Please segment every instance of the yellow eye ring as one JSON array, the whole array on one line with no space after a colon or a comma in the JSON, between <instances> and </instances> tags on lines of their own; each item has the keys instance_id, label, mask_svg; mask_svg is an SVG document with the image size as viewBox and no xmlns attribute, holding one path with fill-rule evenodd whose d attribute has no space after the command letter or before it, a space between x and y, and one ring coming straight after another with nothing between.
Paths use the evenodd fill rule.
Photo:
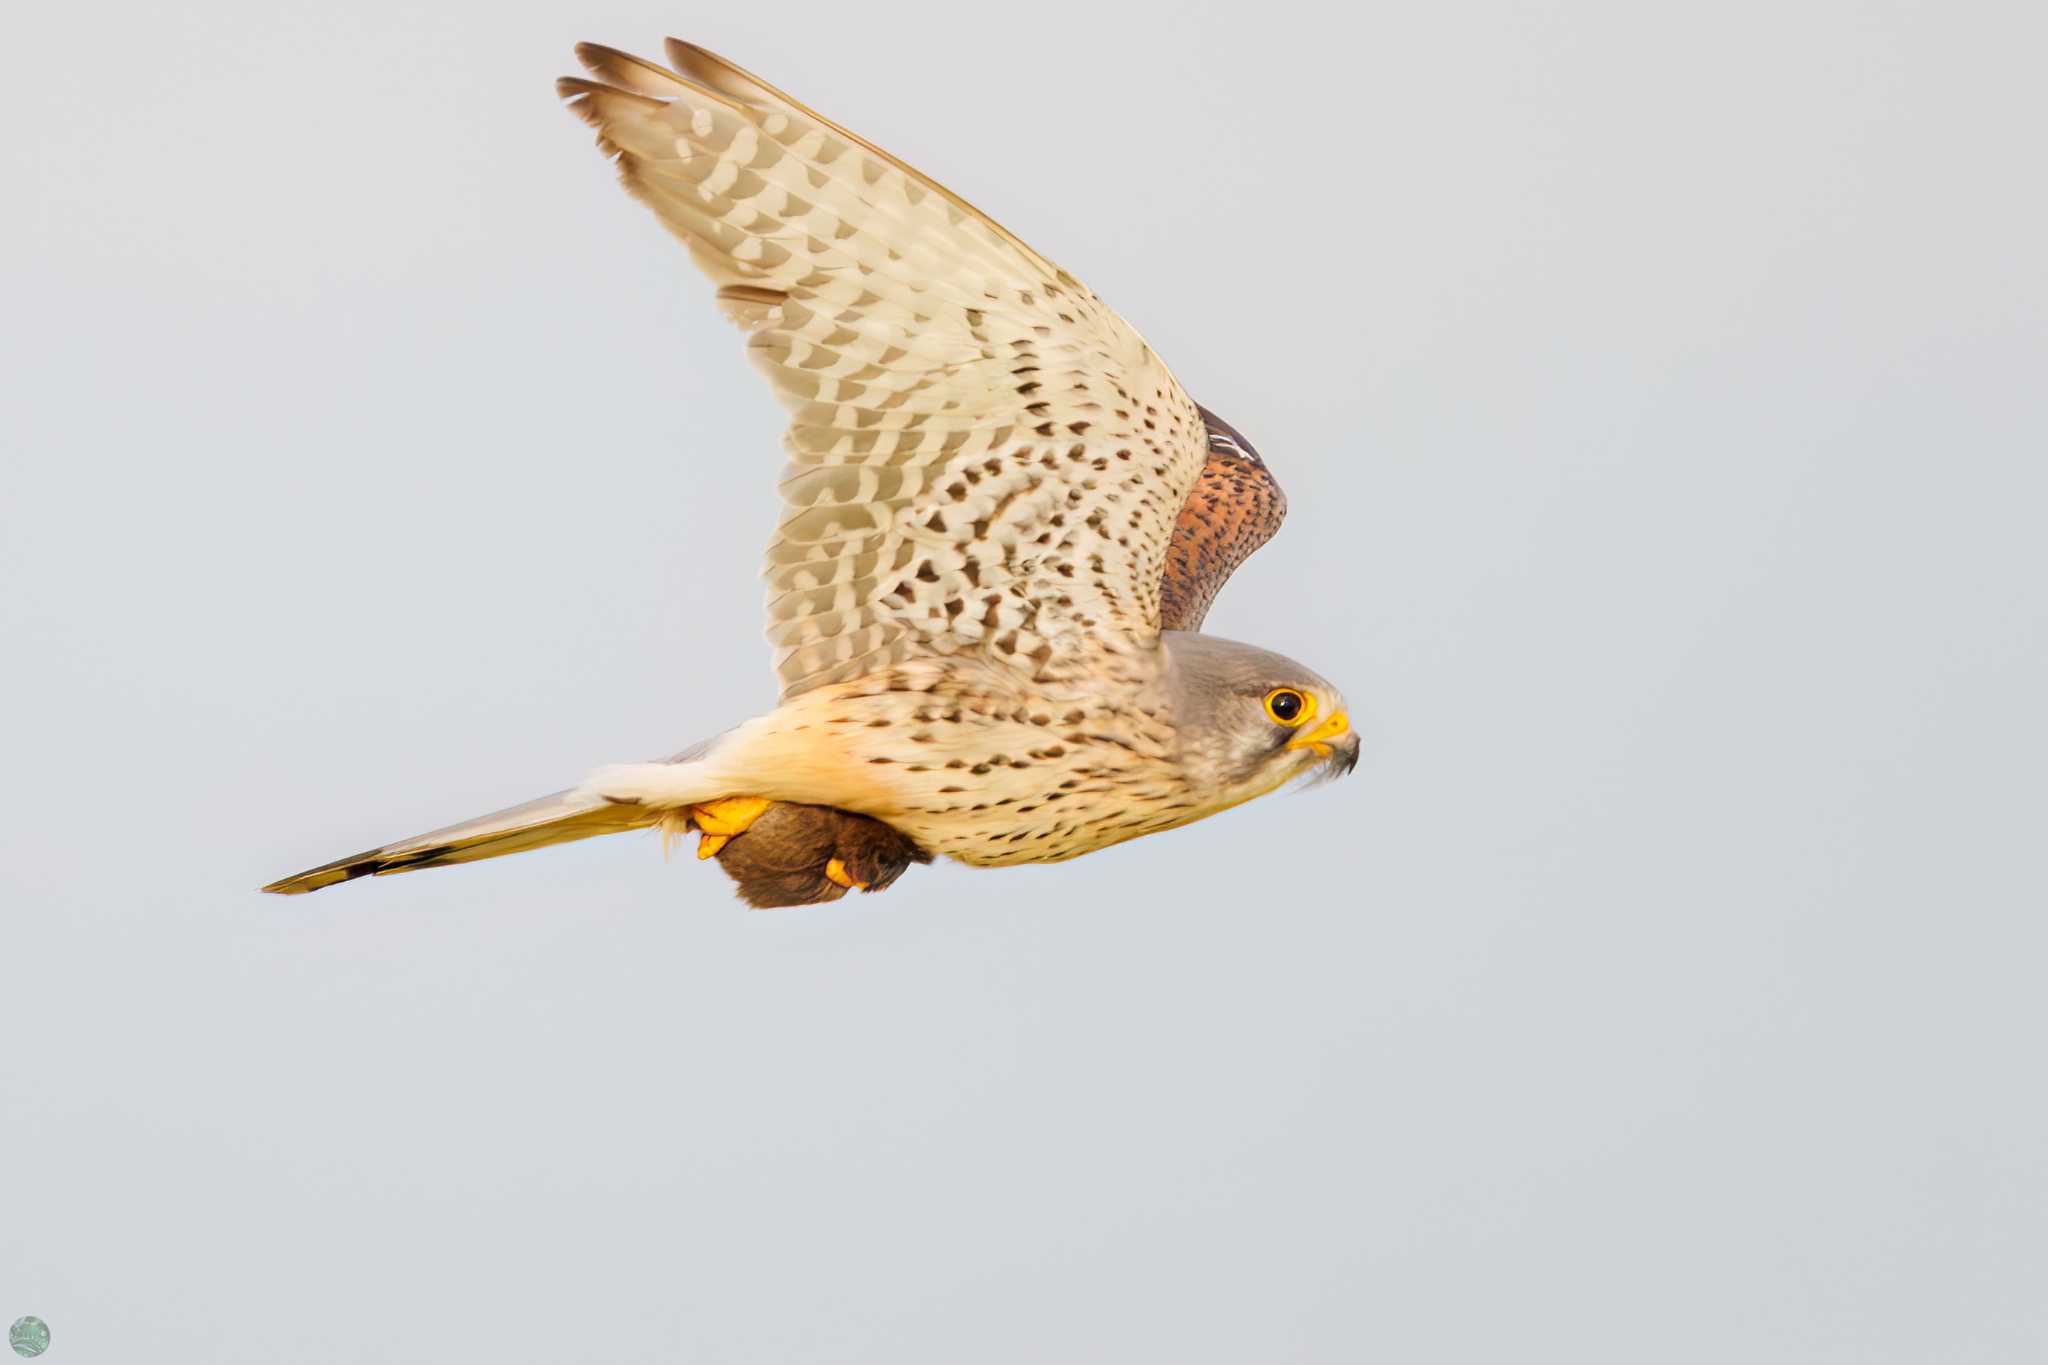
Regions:
<instances>
[{"instance_id":1,"label":"yellow eye ring","mask_svg":"<svg viewBox=\"0 0 2048 1365\"><path fill-rule=\"evenodd\" d=\"M1275 723L1289 727L1298 727L1312 718L1316 710L1314 698L1292 688L1273 689L1264 699L1264 708L1267 714Z\"/></svg>"}]
</instances>

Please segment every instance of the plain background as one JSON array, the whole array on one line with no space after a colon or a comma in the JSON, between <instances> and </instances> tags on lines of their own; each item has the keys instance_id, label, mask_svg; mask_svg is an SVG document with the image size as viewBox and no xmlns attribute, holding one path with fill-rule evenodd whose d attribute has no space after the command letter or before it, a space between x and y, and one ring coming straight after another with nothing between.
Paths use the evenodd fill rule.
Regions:
<instances>
[{"instance_id":1,"label":"plain background","mask_svg":"<svg viewBox=\"0 0 2048 1365\"><path fill-rule=\"evenodd\" d=\"M54 1362L1105 1361L2013 1362L2048 1357L2048 898L2043 869L2048 292L2039 5L1487 3L1288 7L309 5L47 5L12 19L4 111L4 962L0 962L0 1318L47 1318ZM1209 628L1294 654L1347 687L1368 741L1354 778L1055 868L914 870L890 895L813 912L744 913L716 874L634 837L278 901L251 889L273 876L567 784L595 764L673 750L770 703L755 567L771 521L780 416L678 248L626 197L549 89L582 37L646 51L672 30L729 53L951 185L1090 283L1144 330L1193 393L1253 436L1292 494L1290 524L1223 596Z\"/></svg>"}]
</instances>

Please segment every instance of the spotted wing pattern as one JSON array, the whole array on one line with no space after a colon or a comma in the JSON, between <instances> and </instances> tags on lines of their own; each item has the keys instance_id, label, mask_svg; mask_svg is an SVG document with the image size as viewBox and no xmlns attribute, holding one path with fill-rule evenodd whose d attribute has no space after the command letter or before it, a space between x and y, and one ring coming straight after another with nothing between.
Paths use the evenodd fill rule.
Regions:
<instances>
[{"instance_id":1,"label":"spotted wing pattern","mask_svg":"<svg viewBox=\"0 0 2048 1365\"><path fill-rule=\"evenodd\" d=\"M749 353L793 416L781 489L786 509L768 550L769 631L784 697L915 655L977 651L1045 678L1081 673L1091 649L1140 649L1157 637L1161 576L1175 520L1209 452L1200 413L1138 334L1083 286L936 183L703 49L670 40L670 69L591 44L577 50L597 80L565 79L558 88L614 157L625 185L686 243L730 314L750 331Z\"/></svg>"}]
</instances>

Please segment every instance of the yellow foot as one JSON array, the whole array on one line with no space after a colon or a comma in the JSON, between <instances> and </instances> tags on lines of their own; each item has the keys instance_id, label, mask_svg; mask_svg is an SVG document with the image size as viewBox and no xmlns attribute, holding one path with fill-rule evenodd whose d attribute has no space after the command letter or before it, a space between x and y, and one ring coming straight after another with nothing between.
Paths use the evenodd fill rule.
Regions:
<instances>
[{"instance_id":1,"label":"yellow foot","mask_svg":"<svg viewBox=\"0 0 2048 1365\"><path fill-rule=\"evenodd\" d=\"M765 798L747 797L728 797L693 806L691 812L693 822L702 833L696 855L700 860L715 856L730 838L746 831L774 802Z\"/></svg>"},{"instance_id":2,"label":"yellow foot","mask_svg":"<svg viewBox=\"0 0 2048 1365\"><path fill-rule=\"evenodd\" d=\"M825 874L829 880L844 888L864 891L868 890L868 883L854 881L839 858L835 857L829 860L825 869Z\"/></svg>"}]
</instances>

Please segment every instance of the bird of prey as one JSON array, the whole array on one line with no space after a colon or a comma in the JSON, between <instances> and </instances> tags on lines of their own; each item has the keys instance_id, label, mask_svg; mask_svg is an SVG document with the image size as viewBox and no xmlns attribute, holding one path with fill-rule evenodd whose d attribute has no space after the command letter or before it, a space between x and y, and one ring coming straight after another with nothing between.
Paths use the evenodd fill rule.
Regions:
<instances>
[{"instance_id":1,"label":"bird of prey","mask_svg":"<svg viewBox=\"0 0 2048 1365\"><path fill-rule=\"evenodd\" d=\"M699 834L698 857L716 856L752 905L810 904L887 886L910 864L943 855L977 867L1059 861L1207 817L1293 781L1350 772L1360 751L1341 692L1317 673L1279 654L1197 633L1207 608L1230 573L1278 527L1285 500L1250 442L1190 399L1142 337L1084 286L958 196L723 58L670 39L666 66L592 43L576 48L591 77L557 82L635 197L684 243L791 417L780 489L786 507L767 549L768 617L781 698L773 710L666 760L601 768L570 790L312 869L263 888L293 894L361 876L455 864L633 828Z\"/></svg>"}]
</instances>

